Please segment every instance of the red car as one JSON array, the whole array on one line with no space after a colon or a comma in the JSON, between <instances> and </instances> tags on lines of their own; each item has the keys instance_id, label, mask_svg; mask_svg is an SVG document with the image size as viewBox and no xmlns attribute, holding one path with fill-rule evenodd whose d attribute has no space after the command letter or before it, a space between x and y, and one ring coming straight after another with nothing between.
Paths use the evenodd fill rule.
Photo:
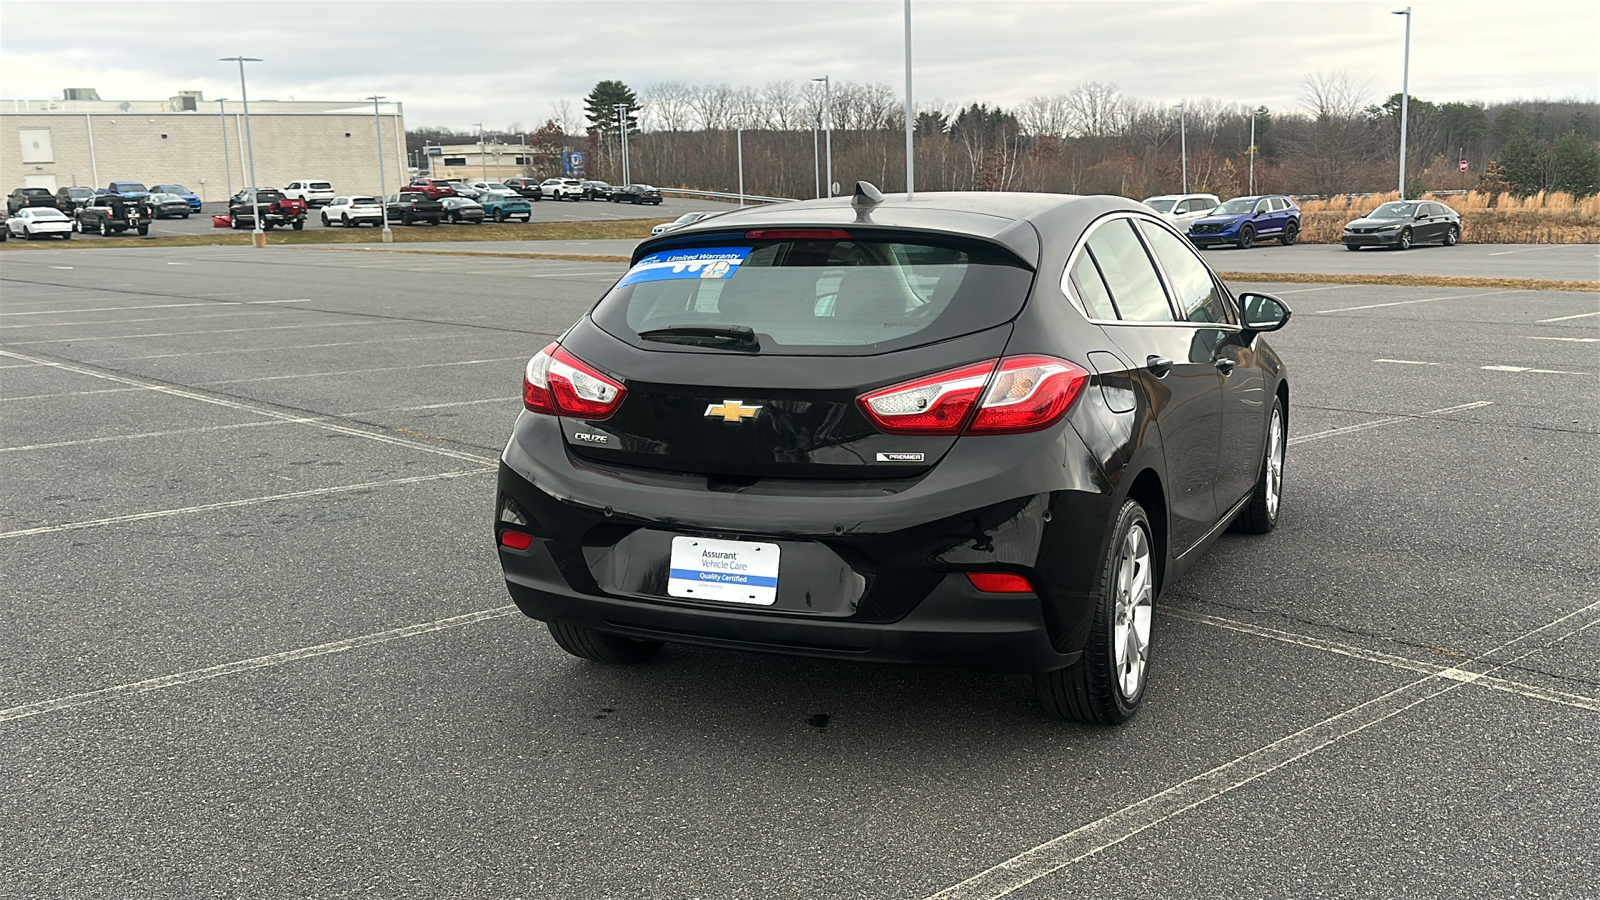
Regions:
<instances>
[{"instance_id":1,"label":"red car","mask_svg":"<svg viewBox=\"0 0 1600 900\"><path fill-rule=\"evenodd\" d=\"M407 190L423 192L430 200L437 200L458 195L447 179L419 178L414 180Z\"/></svg>"}]
</instances>

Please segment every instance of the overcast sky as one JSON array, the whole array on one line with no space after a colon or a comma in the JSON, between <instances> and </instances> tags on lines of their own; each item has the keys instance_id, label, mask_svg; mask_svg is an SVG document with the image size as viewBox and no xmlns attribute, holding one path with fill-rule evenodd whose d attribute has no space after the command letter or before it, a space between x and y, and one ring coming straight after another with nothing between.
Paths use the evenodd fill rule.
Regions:
<instances>
[{"instance_id":1,"label":"overcast sky","mask_svg":"<svg viewBox=\"0 0 1600 900\"><path fill-rule=\"evenodd\" d=\"M57 99L65 87L94 87L104 99L163 99L183 89L203 90L208 98L239 96L236 68L215 58L239 54L264 58L248 71L253 98L334 100L380 93L405 104L407 125L535 127L563 97L576 109L597 80L619 78L637 91L661 81L760 86L779 78L802 82L814 76L903 87L902 0L523 0L519 2L357 2L353 0L205 0L198 2L3 0L0 4L0 98ZM1378 100L1400 89L1404 19L1390 14L1402 0L1022 0L912 0L916 100L1015 106L1030 96L1061 93L1084 81L1115 82L1126 95L1158 102L1203 97L1282 109L1295 106L1307 73L1344 71ZM1600 98L1600 4L1590 0L1412 0L1411 94L1433 101Z\"/></svg>"}]
</instances>

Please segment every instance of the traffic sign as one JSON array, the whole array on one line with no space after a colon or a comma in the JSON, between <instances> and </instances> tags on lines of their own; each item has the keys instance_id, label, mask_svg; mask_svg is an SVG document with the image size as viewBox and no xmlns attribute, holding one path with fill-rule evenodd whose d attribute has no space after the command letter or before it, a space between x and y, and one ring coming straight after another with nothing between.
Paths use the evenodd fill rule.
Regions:
<instances>
[{"instance_id":1,"label":"traffic sign","mask_svg":"<svg viewBox=\"0 0 1600 900\"><path fill-rule=\"evenodd\" d=\"M1464 159L1459 161L1459 170L1465 173L1468 169L1468 161Z\"/></svg>"}]
</instances>

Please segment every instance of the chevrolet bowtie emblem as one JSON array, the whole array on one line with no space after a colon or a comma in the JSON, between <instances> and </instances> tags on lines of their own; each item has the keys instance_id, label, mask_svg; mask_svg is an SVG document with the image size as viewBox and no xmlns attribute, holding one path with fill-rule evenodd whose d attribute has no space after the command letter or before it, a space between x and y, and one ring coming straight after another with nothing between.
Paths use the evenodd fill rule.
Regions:
<instances>
[{"instance_id":1,"label":"chevrolet bowtie emblem","mask_svg":"<svg viewBox=\"0 0 1600 900\"><path fill-rule=\"evenodd\" d=\"M708 417L719 416L726 422L737 422L741 420L754 417L762 406L745 406L740 400L727 400L720 404L709 404L704 415Z\"/></svg>"}]
</instances>

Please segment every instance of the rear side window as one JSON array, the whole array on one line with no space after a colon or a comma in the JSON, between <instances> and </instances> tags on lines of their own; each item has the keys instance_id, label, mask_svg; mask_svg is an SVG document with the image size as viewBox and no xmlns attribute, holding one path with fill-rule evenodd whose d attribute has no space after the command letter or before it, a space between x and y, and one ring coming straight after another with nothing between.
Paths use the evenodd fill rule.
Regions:
<instances>
[{"instance_id":1,"label":"rear side window","mask_svg":"<svg viewBox=\"0 0 1600 900\"><path fill-rule=\"evenodd\" d=\"M1074 294L1078 297L1090 318L1105 320L1116 320L1117 314L1109 293L1090 253L1085 252L1080 254L1078 259L1069 272L1069 279L1072 285Z\"/></svg>"},{"instance_id":2,"label":"rear side window","mask_svg":"<svg viewBox=\"0 0 1600 900\"><path fill-rule=\"evenodd\" d=\"M1013 256L987 245L939 239L911 240L837 236L751 241L738 236L703 245L660 251L644 257L597 305L591 317L607 332L641 346L664 349L675 343L725 349L725 340L661 335L666 329L690 326L745 326L755 331L761 353L796 355L868 355L932 343L997 326L1017 316L1029 293L1033 272Z\"/></svg>"},{"instance_id":3,"label":"rear side window","mask_svg":"<svg viewBox=\"0 0 1600 900\"><path fill-rule=\"evenodd\" d=\"M1094 231L1086 244L1101 273L1120 318L1129 321L1172 321L1173 317L1155 268L1142 243L1135 233L1132 220L1122 219L1107 223Z\"/></svg>"},{"instance_id":4,"label":"rear side window","mask_svg":"<svg viewBox=\"0 0 1600 900\"><path fill-rule=\"evenodd\" d=\"M1141 223L1141 227L1166 274L1182 317L1191 322L1218 323L1230 323L1225 298L1203 263L1198 259L1188 243L1165 229L1150 223Z\"/></svg>"}]
</instances>

